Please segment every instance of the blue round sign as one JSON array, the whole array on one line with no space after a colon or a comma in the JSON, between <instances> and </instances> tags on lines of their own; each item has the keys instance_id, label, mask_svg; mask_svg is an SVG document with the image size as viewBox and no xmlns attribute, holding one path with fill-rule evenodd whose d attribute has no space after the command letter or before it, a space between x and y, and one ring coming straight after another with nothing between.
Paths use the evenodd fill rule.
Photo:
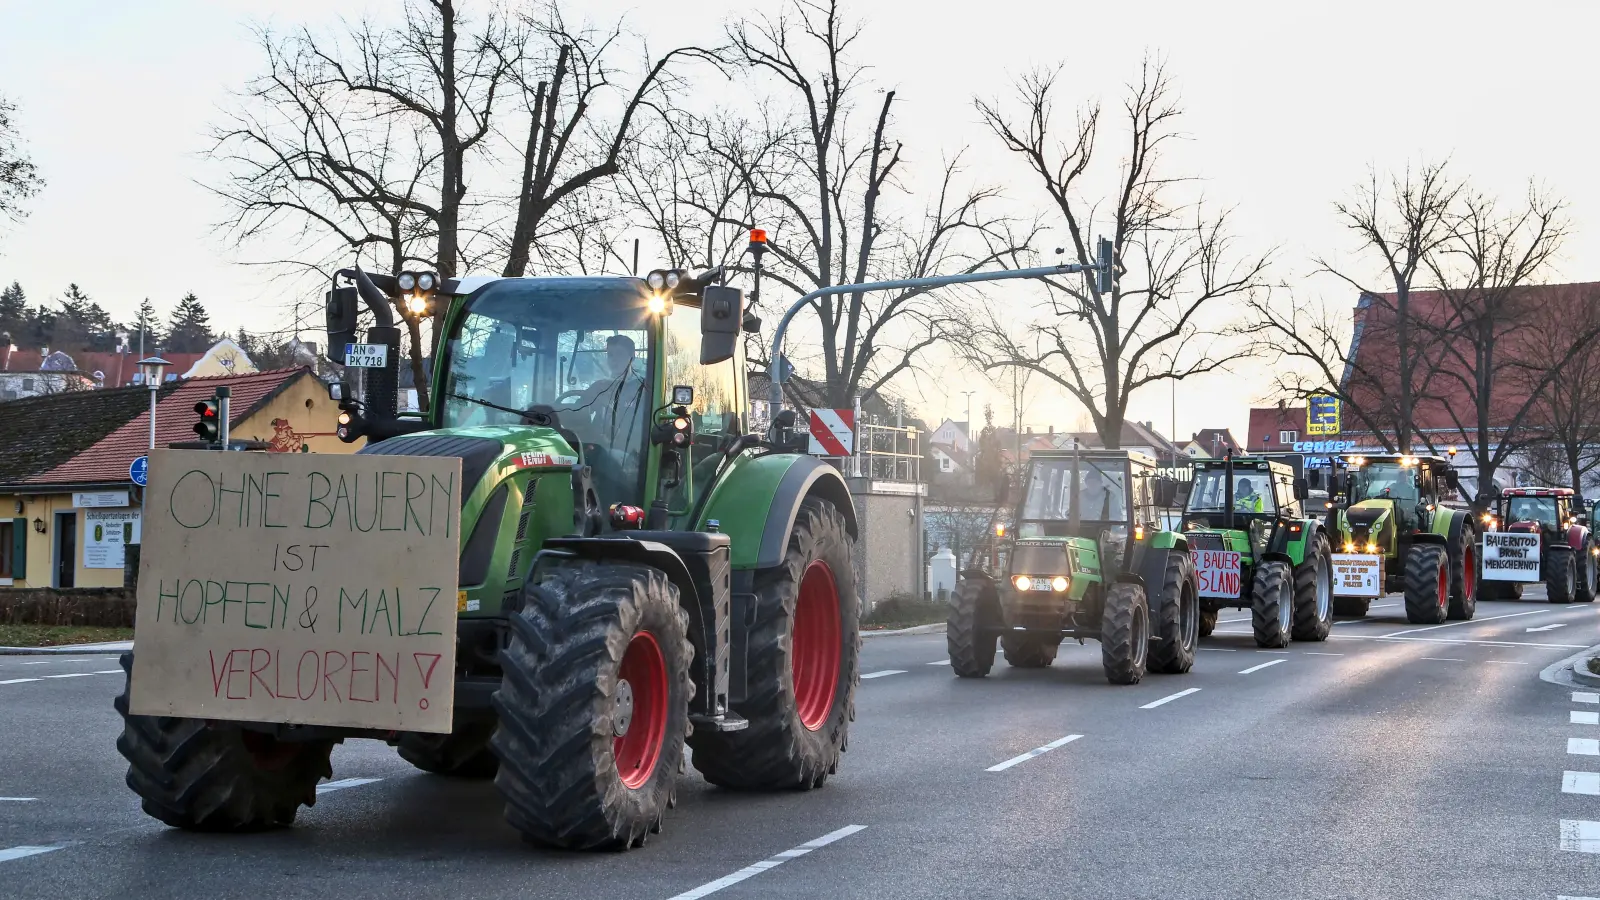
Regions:
<instances>
[{"instance_id":1,"label":"blue round sign","mask_svg":"<svg viewBox=\"0 0 1600 900\"><path fill-rule=\"evenodd\" d=\"M142 454L130 463L129 474L131 481L137 486L142 487L146 487L148 468L148 457Z\"/></svg>"}]
</instances>

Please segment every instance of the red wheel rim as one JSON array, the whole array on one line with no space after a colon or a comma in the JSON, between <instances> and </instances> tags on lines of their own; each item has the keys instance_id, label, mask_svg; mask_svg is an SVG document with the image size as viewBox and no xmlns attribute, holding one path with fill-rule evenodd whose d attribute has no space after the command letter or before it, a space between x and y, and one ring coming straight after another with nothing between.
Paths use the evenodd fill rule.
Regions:
<instances>
[{"instance_id":1,"label":"red wheel rim","mask_svg":"<svg viewBox=\"0 0 1600 900\"><path fill-rule=\"evenodd\" d=\"M625 652L620 669L615 722L620 734L613 739L613 753L621 780L629 789L636 789L648 781L655 768L665 741L669 686L664 657L653 635L647 631L640 631L631 640Z\"/></svg>"},{"instance_id":2,"label":"red wheel rim","mask_svg":"<svg viewBox=\"0 0 1600 900\"><path fill-rule=\"evenodd\" d=\"M1463 554L1464 566L1464 598L1469 600L1475 596L1475 552L1473 546L1469 545Z\"/></svg>"},{"instance_id":3,"label":"red wheel rim","mask_svg":"<svg viewBox=\"0 0 1600 900\"><path fill-rule=\"evenodd\" d=\"M792 644L793 680L799 718L806 729L817 732L831 714L839 678L841 631L838 593L834 577L829 566L820 559L810 563L801 580L794 619Z\"/></svg>"},{"instance_id":4,"label":"red wheel rim","mask_svg":"<svg viewBox=\"0 0 1600 900\"><path fill-rule=\"evenodd\" d=\"M1439 604L1443 610L1448 608L1448 568L1442 561L1439 569L1438 588L1438 596Z\"/></svg>"}]
</instances>

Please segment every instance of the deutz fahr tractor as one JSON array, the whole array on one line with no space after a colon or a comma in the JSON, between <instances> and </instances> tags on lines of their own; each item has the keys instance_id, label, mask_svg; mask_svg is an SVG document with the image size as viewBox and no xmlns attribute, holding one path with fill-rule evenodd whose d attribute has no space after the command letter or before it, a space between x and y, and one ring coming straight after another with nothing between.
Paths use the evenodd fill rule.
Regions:
<instances>
[{"instance_id":1,"label":"deutz fahr tractor","mask_svg":"<svg viewBox=\"0 0 1600 900\"><path fill-rule=\"evenodd\" d=\"M1347 456L1347 473L1342 478L1346 503L1333 512L1333 540L1340 553L1334 562L1369 565L1376 574L1378 591L1403 591L1407 621L1416 624L1440 624L1448 619L1465 620L1473 618L1478 592L1478 529L1470 512L1444 506L1440 495L1460 490L1457 472L1444 457L1405 455ZM1336 579L1335 612L1345 615L1365 616L1373 596L1347 596Z\"/></svg>"},{"instance_id":2,"label":"deutz fahr tractor","mask_svg":"<svg viewBox=\"0 0 1600 900\"><path fill-rule=\"evenodd\" d=\"M241 724L127 715L126 693L117 701L127 725L117 747L130 762L128 781L149 814L172 826L200 830L245 830L290 823L330 770L332 747L349 737L385 740L422 771L494 778L510 824L531 842L570 849L629 848L660 829L686 756L710 783L732 789L812 789L834 774L844 751L858 678L859 608L852 561L858 522L846 484L834 469L793 449L792 411L778 415L769 440L743 431L747 405L743 333L759 327L740 290L722 284L722 272L656 271L647 278L437 278L428 272L381 276L346 268L327 298L330 358L344 363L347 342L356 340L358 297L377 319L367 341L388 347L382 368L345 370L365 375L363 399L344 398L341 437L368 440L357 458L402 455L459 457L463 479L454 732L437 736L263 722ZM389 309L402 301L418 317L442 306L429 411L409 417L394 412L399 333Z\"/></svg>"},{"instance_id":3,"label":"deutz fahr tractor","mask_svg":"<svg viewBox=\"0 0 1600 900\"><path fill-rule=\"evenodd\" d=\"M1034 452L1014 521L1014 537L1005 571L998 578L976 568L963 572L953 596L947 631L948 652L956 675L966 678L987 676L993 666L997 640L1010 666L1035 669L1051 665L1064 638L1100 640L1105 677L1114 684L1137 684L1146 672L1185 673L1193 666L1199 627L1199 604L1194 570L1184 536L1162 529L1154 496L1155 460L1129 451Z\"/></svg>"},{"instance_id":4,"label":"deutz fahr tractor","mask_svg":"<svg viewBox=\"0 0 1600 900\"><path fill-rule=\"evenodd\" d=\"M1512 488L1498 493L1491 529L1500 532L1538 534L1540 541L1539 572L1546 586L1548 600L1553 603L1592 602L1595 598L1600 569L1595 555L1600 552L1587 521L1587 511L1579 512L1574 507L1582 502L1570 488ZM1519 582L1484 579L1481 596L1485 599L1507 599L1521 595Z\"/></svg>"},{"instance_id":5,"label":"deutz fahr tractor","mask_svg":"<svg viewBox=\"0 0 1600 900\"><path fill-rule=\"evenodd\" d=\"M1293 640L1325 641L1332 626L1332 564L1330 544L1321 519L1304 514L1307 484L1287 463L1261 458L1234 458L1230 455L1221 460L1197 461L1181 528L1196 559L1201 588L1201 635L1211 634L1221 608L1250 609L1254 639L1261 648L1283 648Z\"/></svg>"}]
</instances>

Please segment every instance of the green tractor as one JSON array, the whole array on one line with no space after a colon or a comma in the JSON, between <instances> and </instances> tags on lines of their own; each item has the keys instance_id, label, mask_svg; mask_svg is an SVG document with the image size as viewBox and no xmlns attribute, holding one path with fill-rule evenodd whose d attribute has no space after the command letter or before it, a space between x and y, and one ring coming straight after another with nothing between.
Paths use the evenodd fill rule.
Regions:
<instances>
[{"instance_id":1,"label":"green tractor","mask_svg":"<svg viewBox=\"0 0 1600 900\"><path fill-rule=\"evenodd\" d=\"M1221 460L1198 460L1181 527L1195 558L1202 606L1201 635L1212 633L1221 608L1250 609L1253 637L1260 648L1285 648L1292 640L1325 641L1332 626L1332 558L1329 540L1321 521L1302 510L1307 493L1306 481L1286 462L1263 458L1234 458L1230 455Z\"/></svg>"},{"instance_id":2,"label":"green tractor","mask_svg":"<svg viewBox=\"0 0 1600 900\"><path fill-rule=\"evenodd\" d=\"M264 722L236 723L129 715L126 693L116 703L126 722L117 746L130 763L127 780L148 813L174 827L237 832L290 823L300 806L313 803L335 744L351 738L384 739L417 768L442 775L494 777L510 824L530 842L569 849L629 848L661 828L690 746L693 766L712 784L739 790L812 789L836 772L847 738L858 680L859 610L854 561L857 520L847 485L835 469L794 449L793 412L779 414L767 438L744 432L747 404L743 334L760 326L721 272L656 271L648 277L438 278L429 272L382 276L346 268L328 297L329 356L365 382L359 401L339 390L345 440L368 439L358 455L380 469L385 455L458 457L463 481L453 733L444 736ZM402 302L418 317L439 306L441 335L432 364L430 409L410 416L395 412L400 331L390 310ZM356 341L358 298L377 320L364 345Z\"/></svg>"},{"instance_id":3,"label":"green tractor","mask_svg":"<svg viewBox=\"0 0 1600 900\"><path fill-rule=\"evenodd\" d=\"M1440 501L1443 494L1459 491L1459 475L1444 456L1392 454L1346 457L1347 472L1340 477L1345 503L1336 507L1331 521L1334 543L1341 552L1335 557L1342 574L1335 583L1335 611L1343 615L1364 616L1372 599L1387 591L1403 591L1407 620L1414 624L1439 624L1449 620L1470 620L1474 615L1479 591L1478 526L1470 511L1449 508ZM1345 579L1344 570L1369 572L1364 578Z\"/></svg>"},{"instance_id":4,"label":"green tractor","mask_svg":"<svg viewBox=\"0 0 1600 900\"><path fill-rule=\"evenodd\" d=\"M1035 452L1030 459L1006 568L998 577L977 569L964 571L952 598L946 640L953 670L962 678L984 677L993 667L997 641L1010 665L1023 669L1050 666L1063 639L1099 639L1104 673L1112 684L1137 684L1146 672L1185 673L1193 666L1199 629L1199 604L1194 570L1184 535L1159 529L1159 510L1154 499L1155 460L1137 452L1103 451Z\"/></svg>"}]
</instances>

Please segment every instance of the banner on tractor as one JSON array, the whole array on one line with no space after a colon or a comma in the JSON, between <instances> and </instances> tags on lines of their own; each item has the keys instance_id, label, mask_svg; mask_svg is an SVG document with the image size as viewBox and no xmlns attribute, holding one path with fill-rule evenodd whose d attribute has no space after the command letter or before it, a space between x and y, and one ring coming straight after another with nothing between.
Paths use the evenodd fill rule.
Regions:
<instances>
[{"instance_id":1,"label":"banner on tractor","mask_svg":"<svg viewBox=\"0 0 1600 900\"><path fill-rule=\"evenodd\" d=\"M1332 557L1332 592L1334 596L1376 599L1384 594L1383 556L1373 554L1334 553Z\"/></svg>"},{"instance_id":2,"label":"banner on tractor","mask_svg":"<svg viewBox=\"0 0 1600 900\"><path fill-rule=\"evenodd\" d=\"M1240 552L1219 550L1195 550L1191 552L1196 570L1200 597L1221 598L1235 598L1240 597L1242 560Z\"/></svg>"},{"instance_id":3,"label":"banner on tractor","mask_svg":"<svg viewBox=\"0 0 1600 900\"><path fill-rule=\"evenodd\" d=\"M1540 536L1535 533L1484 532L1483 537L1483 568L1482 577L1487 580L1519 582L1540 582Z\"/></svg>"},{"instance_id":4,"label":"banner on tractor","mask_svg":"<svg viewBox=\"0 0 1600 900\"><path fill-rule=\"evenodd\" d=\"M839 457L852 455L854 450L855 413L852 409L811 409L808 413L810 438L807 452L812 455Z\"/></svg>"},{"instance_id":5,"label":"banner on tractor","mask_svg":"<svg viewBox=\"0 0 1600 900\"><path fill-rule=\"evenodd\" d=\"M136 714L445 733L452 729L462 462L456 457L323 455L160 450L151 453L138 582L130 711Z\"/></svg>"}]
</instances>

